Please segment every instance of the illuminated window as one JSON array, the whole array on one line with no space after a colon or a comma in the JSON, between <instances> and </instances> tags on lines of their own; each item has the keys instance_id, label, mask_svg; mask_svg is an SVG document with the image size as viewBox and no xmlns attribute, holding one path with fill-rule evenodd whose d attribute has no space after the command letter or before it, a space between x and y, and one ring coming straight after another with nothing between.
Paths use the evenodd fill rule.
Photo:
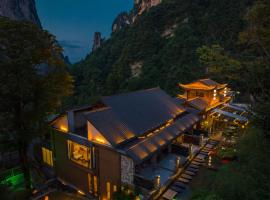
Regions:
<instances>
[{"instance_id":1,"label":"illuminated window","mask_svg":"<svg viewBox=\"0 0 270 200\"><path fill-rule=\"evenodd\" d=\"M67 133L68 131L68 124L67 117L66 115L61 117L60 117L54 122L53 127L57 129L62 132Z\"/></svg>"},{"instance_id":2,"label":"illuminated window","mask_svg":"<svg viewBox=\"0 0 270 200\"><path fill-rule=\"evenodd\" d=\"M42 146L42 150L43 162L51 166L53 166L53 164L52 151L47 149L43 147Z\"/></svg>"},{"instance_id":3,"label":"illuminated window","mask_svg":"<svg viewBox=\"0 0 270 200\"><path fill-rule=\"evenodd\" d=\"M68 141L68 153L69 159L70 159L74 162L82 166L89 168L91 168L91 153L90 148L79 144L71 141Z\"/></svg>"},{"instance_id":4,"label":"illuminated window","mask_svg":"<svg viewBox=\"0 0 270 200\"><path fill-rule=\"evenodd\" d=\"M92 157L91 168L95 169L96 167L96 159L95 155L97 154L95 152L96 150L94 146L92 148Z\"/></svg>"},{"instance_id":5,"label":"illuminated window","mask_svg":"<svg viewBox=\"0 0 270 200\"><path fill-rule=\"evenodd\" d=\"M113 192L117 192L117 186L115 184L113 187Z\"/></svg>"},{"instance_id":6,"label":"illuminated window","mask_svg":"<svg viewBox=\"0 0 270 200\"><path fill-rule=\"evenodd\" d=\"M94 183L94 195L97 196L98 194L98 188L97 177L95 176L93 177Z\"/></svg>"},{"instance_id":7,"label":"illuminated window","mask_svg":"<svg viewBox=\"0 0 270 200\"><path fill-rule=\"evenodd\" d=\"M111 197L110 186L110 182L108 182L106 183L107 193L107 199L110 199Z\"/></svg>"}]
</instances>

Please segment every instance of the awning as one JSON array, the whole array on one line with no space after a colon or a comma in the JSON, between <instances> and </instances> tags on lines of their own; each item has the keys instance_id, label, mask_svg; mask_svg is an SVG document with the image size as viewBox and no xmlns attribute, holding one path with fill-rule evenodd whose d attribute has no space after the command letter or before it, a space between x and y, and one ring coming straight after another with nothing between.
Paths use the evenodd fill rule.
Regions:
<instances>
[{"instance_id":1,"label":"awning","mask_svg":"<svg viewBox=\"0 0 270 200\"><path fill-rule=\"evenodd\" d=\"M148 137L143 139L139 139L133 145L128 147L129 148L124 149L126 152L137 164L141 162L149 157L154 153L159 150L164 146L171 142L174 139L189 129L196 123L201 119L198 115L192 114L190 113L178 119L171 125L165 128L159 132L152 135Z\"/></svg>"},{"instance_id":2,"label":"awning","mask_svg":"<svg viewBox=\"0 0 270 200\"><path fill-rule=\"evenodd\" d=\"M248 119L247 118L240 115L239 115L233 113L218 109L214 109L211 114L215 114L217 113L226 117L233 119L235 119L241 122L245 122L244 123L248 122Z\"/></svg>"},{"instance_id":3,"label":"awning","mask_svg":"<svg viewBox=\"0 0 270 200\"><path fill-rule=\"evenodd\" d=\"M233 109L238 111L245 112L247 111L245 109L235 105L229 104L225 104L225 106Z\"/></svg>"}]
</instances>

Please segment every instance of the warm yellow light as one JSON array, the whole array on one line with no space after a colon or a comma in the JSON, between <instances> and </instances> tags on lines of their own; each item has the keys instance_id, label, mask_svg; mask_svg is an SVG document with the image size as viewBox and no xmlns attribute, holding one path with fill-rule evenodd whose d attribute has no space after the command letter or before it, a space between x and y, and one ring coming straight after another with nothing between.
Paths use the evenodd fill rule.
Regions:
<instances>
[{"instance_id":1,"label":"warm yellow light","mask_svg":"<svg viewBox=\"0 0 270 200\"><path fill-rule=\"evenodd\" d=\"M101 143L105 143L105 140L100 138L95 138L96 141Z\"/></svg>"},{"instance_id":2,"label":"warm yellow light","mask_svg":"<svg viewBox=\"0 0 270 200\"><path fill-rule=\"evenodd\" d=\"M47 196L45 196L44 200L49 200L49 197Z\"/></svg>"},{"instance_id":3,"label":"warm yellow light","mask_svg":"<svg viewBox=\"0 0 270 200\"><path fill-rule=\"evenodd\" d=\"M218 92L216 91L218 90L214 90L214 93Z\"/></svg>"},{"instance_id":4,"label":"warm yellow light","mask_svg":"<svg viewBox=\"0 0 270 200\"><path fill-rule=\"evenodd\" d=\"M61 127L60 125L60 130L64 132L68 132L68 131L67 127L66 127L62 125Z\"/></svg>"},{"instance_id":5,"label":"warm yellow light","mask_svg":"<svg viewBox=\"0 0 270 200\"><path fill-rule=\"evenodd\" d=\"M173 121L173 119L171 119L167 121L169 122L167 123L172 123Z\"/></svg>"},{"instance_id":6,"label":"warm yellow light","mask_svg":"<svg viewBox=\"0 0 270 200\"><path fill-rule=\"evenodd\" d=\"M83 191L79 190L77 192L82 195L86 195L85 194Z\"/></svg>"}]
</instances>

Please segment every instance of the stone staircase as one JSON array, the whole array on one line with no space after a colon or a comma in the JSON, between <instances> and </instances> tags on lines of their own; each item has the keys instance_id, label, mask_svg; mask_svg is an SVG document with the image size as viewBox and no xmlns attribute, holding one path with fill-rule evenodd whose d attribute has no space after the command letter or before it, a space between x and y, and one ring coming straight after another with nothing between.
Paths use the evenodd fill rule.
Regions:
<instances>
[{"instance_id":1,"label":"stone staircase","mask_svg":"<svg viewBox=\"0 0 270 200\"><path fill-rule=\"evenodd\" d=\"M159 199L168 199L163 197L168 196L164 194L169 191L169 190L177 193L176 198L181 198L182 194L185 193L188 188L188 186L192 179L196 176L200 169L202 165L206 164L206 160L208 156L210 151L214 150L215 148L219 143L219 141L211 139L210 138L207 142L193 158L187 164L182 172L168 188L163 194L163 196Z\"/></svg>"}]
</instances>

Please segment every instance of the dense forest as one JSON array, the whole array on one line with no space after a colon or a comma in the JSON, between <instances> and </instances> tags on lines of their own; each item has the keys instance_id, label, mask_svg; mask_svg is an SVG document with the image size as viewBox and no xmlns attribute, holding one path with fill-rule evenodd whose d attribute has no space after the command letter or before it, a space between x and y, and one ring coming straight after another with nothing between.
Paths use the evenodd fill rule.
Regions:
<instances>
[{"instance_id":1,"label":"dense forest","mask_svg":"<svg viewBox=\"0 0 270 200\"><path fill-rule=\"evenodd\" d=\"M245 27L244 15L252 4L252 0L226 0L222 1L216 0L165 0L159 5L152 8L147 12L137 18L133 24L116 32L96 51L87 56L86 59L74 65L71 71L75 78L75 92L74 97L71 102L77 104L88 103L97 99L98 95L108 95L116 93L153 87L160 87L173 95L179 93L178 82L185 83L206 75L206 67L200 63L196 50L203 45L219 44L227 50L232 51L236 51L239 32Z\"/></svg>"}]
</instances>

